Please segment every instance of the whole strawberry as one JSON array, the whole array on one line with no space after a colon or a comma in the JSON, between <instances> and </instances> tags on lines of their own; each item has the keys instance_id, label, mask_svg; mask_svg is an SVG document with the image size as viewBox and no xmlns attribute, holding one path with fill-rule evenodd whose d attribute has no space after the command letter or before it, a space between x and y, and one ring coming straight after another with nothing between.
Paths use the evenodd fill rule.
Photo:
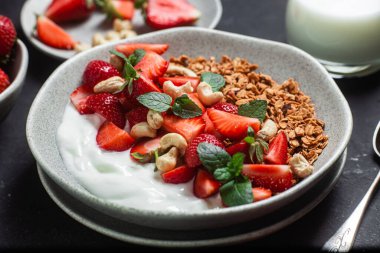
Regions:
<instances>
[{"instance_id":1,"label":"whole strawberry","mask_svg":"<svg viewBox=\"0 0 380 253\"><path fill-rule=\"evenodd\" d=\"M120 76L120 74L116 68L109 63L101 60L93 60L88 63L85 70L83 74L83 84L89 91L93 91L94 86L101 81L102 81L114 76Z\"/></svg>"},{"instance_id":2,"label":"whole strawberry","mask_svg":"<svg viewBox=\"0 0 380 253\"><path fill-rule=\"evenodd\" d=\"M8 76L1 68L0 70L0 95L10 84L9 78Z\"/></svg>"},{"instance_id":3,"label":"whole strawberry","mask_svg":"<svg viewBox=\"0 0 380 253\"><path fill-rule=\"evenodd\" d=\"M16 41L17 35L17 33L14 26L12 22L8 17L0 15L0 62L4 63L5 64L7 63L13 47Z\"/></svg>"}]
</instances>

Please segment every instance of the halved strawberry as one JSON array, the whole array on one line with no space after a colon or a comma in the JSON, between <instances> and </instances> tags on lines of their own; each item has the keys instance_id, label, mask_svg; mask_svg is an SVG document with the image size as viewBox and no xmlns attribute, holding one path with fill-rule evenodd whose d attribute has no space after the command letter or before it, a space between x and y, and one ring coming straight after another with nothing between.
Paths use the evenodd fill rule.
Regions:
<instances>
[{"instance_id":1,"label":"halved strawberry","mask_svg":"<svg viewBox=\"0 0 380 253\"><path fill-rule=\"evenodd\" d=\"M152 51L160 55L164 53L168 49L169 45L167 44L159 44L139 43L132 43L134 44L128 43L124 43L126 44L122 44L116 45L116 50L122 53L126 56L129 56L134 53L134 51L138 49L142 49L145 51Z\"/></svg>"},{"instance_id":2,"label":"halved strawberry","mask_svg":"<svg viewBox=\"0 0 380 253\"><path fill-rule=\"evenodd\" d=\"M204 106L201 102L198 97L198 94L196 93L189 93L187 94L190 99L202 110L202 112L203 114L206 110Z\"/></svg>"},{"instance_id":3,"label":"halved strawberry","mask_svg":"<svg viewBox=\"0 0 380 253\"><path fill-rule=\"evenodd\" d=\"M218 103L217 103L210 108L213 108L222 111L234 114L238 114L238 107L235 105L230 103L224 102L220 102Z\"/></svg>"},{"instance_id":4,"label":"halved strawberry","mask_svg":"<svg viewBox=\"0 0 380 253\"><path fill-rule=\"evenodd\" d=\"M100 60L92 60L87 64L83 74L82 81L83 84L87 87L89 91L93 91L94 86L100 82L114 76L120 76L120 74L118 70L108 62Z\"/></svg>"},{"instance_id":5,"label":"halved strawberry","mask_svg":"<svg viewBox=\"0 0 380 253\"><path fill-rule=\"evenodd\" d=\"M100 127L97 134L96 139L98 146L103 149L110 151L124 151L130 148L134 142L135 140L127 132L122 129L121 129L111 122L109 121L105 121Z\"/></svg>"},{"instance_id":6,"label":"halved strawberry","mask_svg":"<svg viewBox=\"0 0 380 253\"><path fill-rule=\"evenodd\" d=\"M255 118L251 118L234 114L229 113L215 109L209 108L207 110L208 116L213 123L217 131L225 137L237 140L241 140L246 136L249 125L254 129L255 132L259 131L260 127L260 121Z\"/></svg>"},{"instance_id":7,"label":"halved strawberry","mask_svg":"<svg viewBox=\"0 0 380 253\"><path fill-rule=\"evenodd\" d=\"M156 149L160 147L160 142L161 136L160 136L153 139L142 139L131 148L130 155L132 159L138 162L144 163L148 162L152 159L154 155L153 153Z\"/></svg>"},{"instance_id":8,"label":"halved strawberry","mask_svg":"<svg viewBox=\"0 0 380 253\"><path fill-rule=\"evenodd\" d=\"M207 198L217 193L219 190L221 183L214 179L214 178L210 173L202 169L199 169L195 178L193 188L194 195L199 198Z\"/></svg>"},{"instance_id":9,"label":"halved strawberry","mask_svg":"<svg viewBox=\"0 0 380 253\"><path fill-rule=\"evenodd\" d=\"M227 154L228 152L231 156L238 152L242 153L246 155L246 159L248 157L248 153L250 145L245 141L243 139L242 141L235 143L231 145L226 148Z\"/></svg>"},{"instance_id":10,"label":"halved strawberry","mask_svg":"<svg viewBox=\"0 0 380 253\"><path fill-rule=\"evenodd\" d=\"M183 165L181 166L176 168L170 171L161 174L161 176L164 182L167 183L176 184L185 183L189 181L195 176L196 170L195 168L191 168L185 165Z\"/></svg>"},{"instance_id":11,"label":"halved strawberry","mask_svg":"<svg viewBox=\"0 0 380 253\"><path fill-rule=\"evenodd\" d=\"M131 128L136 124L142 122L147 121L147 115L149 110L147 107L143 106L138 106L140 107L136 107L128 112L127 115L127 119Z\"/></svg>"},{"instance_id":12,"label":"halved strawberry","mask_svg":"<svg viewBox=\"0 0 380 253\"><path fill-rule=\"evenodd\" d=\"M164 115L163 129L169 132L172 132L180 134L186 139L188 143L194 138L203 132L205 127L205 124L202 118L200 117L186 119L173 115L168 114Z\"/></svg>"},{"instance_id":13,"label":"halved strawberry","mask_svg":"<svg viewBox=\"0 0 380 253\"><path fill-rule=\"evenodd\" d=\"M169 81L171 81L174 85L179 86L181 86L187 83L189 81L196 92L197 87L200 82L200 78L198 77L180 76L176 76L174 77L160 77L158 80L159 83L162 88L164 82Z\"/></svg>"},{"instance_id":14,"label":"halved strawberry","mask_svg":"<svg viewBox=\"0 0 380 253\"><path fill-rule=\"evenodd\" d=\"M96 4L100 7L102 8L103 12L107 13L108 16L112 18L118 18L122 19L133 20L132 19L134 15L134 1L132 0L96 0Z\"/></svg>"},{"instance_id":15,"label":"halved strawberry","mask_svg":"<svg viewBox=\"0 0 380 253\"><path fill-rule=\"evenodd\" d=\"M273 192L281 192L285 190L290 188L293 184L293 175L291 171L290 166L286 165L279 165L257 164L243 164L242 174L249 177L255 187L263 187L269 189Z\"/></svg>"},{"instance_id":16,"label":"halved strawberry","mask_svg":"<svg viewBox=\"0 0 380 253\"><path fill-rule=\"evenodd\" d=\"M146 11L146 21L148 25L156 29L164 29L179 26L191 24L195 21L200 17L200 12L186 0L148 0L148 3Z\"/></svg>"},{"instance_id":17,"label":"halved strawberry","mask_svg":"<svg viewBox=\"0 0 380 253\"><path fill-rule=\"evenodd\" d=\"M205 128L204 132L215 136L220 140L222 140L224 139L222 135L216 130L214 125L213 123L208 116L207 112L202 115L202 119L204 120L205 124Z\"/></svg>"},{"instance_id":18,"label":"halved strawberry","mask_svg":"<svg viewBox=\"0 0 380 253\"><path fill-rule=\"evenodd\" d=\"M272 191L269 189L268 189L261 187L253 187L252 190L254 202L255 202L266 199L272 196Z\"/></svg>"},{"instance_id":19,"label":"halved strawberry","mask_svg":"<svg viewBox=\"0 0 380 253\"><path fill-rule=\"evenodd\" d=\"M83 85L78 87L71 93L70 98L71 101L76 108L79 113L82 114L89 114L94 113L94 111L88 107L86 103L88 96L92 95L93 93L88 91L88 89L84 86Z\"/></svg>"},{"instance_id":20,"label":"halved strawberry","mask_svg":"<svg viewBox=\"0 0 380 253\"><path fill-rule=\"evenodd\" d=\"M77 21L82 20L88 18L92 14L95 9L95 5L93 0L53 0L48 7L45 13L45 16L58 23L60 22Z\"/></svg>"},{"instance_id":21,"label":"halved strawberry","mask_svg":"<svg viewBox=\"0 0 380 253\"><path fill-rule=\"evenodd\" d=\"M120 128L123 129L125 126L126 120L124 112L118 98L112 94L106 93L100 93L98 94L90 95L87 99L86 103L87 107L88 107L105 118L106 120L110 121Z\"/></svg>"},{"instance_id":22,"label":"halved strawberry","mask_svg":"<svg viewBox=\"0 0 380 253\"><path fill-rule=\"evenodd\" d=\"M38 16L37 19L37 37L45 44L52 47L62 49L66 49L70 50L73 49L76 43L71 36L55 23L51 20L48 18L44 16Z\"/></svg>"},{"instance_id":23,"label":"halved strawberry","mask_svg":"<svg viewBox=\"0 0 380 253\"><path fill-rule=\"evenodd\" d=\"M167 61L162 57L158 54L152 51L147 51L141 61L133 67L138 71L138 72L142 74L146 77L151 80L155 80L159 77L163 76L165 73L169 65L169 62Z\"/></svg>"},{"instance_id":24,"label":"halved strawberry","mask_svg":"<svg viewBox=\"0 0 380 253\"><path fill-rule=\"evenodd\" d=\"M268 152L264 156L264 160L266 163L273 164L286 164L288 156L287 153L288 143L286 133L282 131L277 134L277 135L270 143Z\"/></svg>"}]
</instances>

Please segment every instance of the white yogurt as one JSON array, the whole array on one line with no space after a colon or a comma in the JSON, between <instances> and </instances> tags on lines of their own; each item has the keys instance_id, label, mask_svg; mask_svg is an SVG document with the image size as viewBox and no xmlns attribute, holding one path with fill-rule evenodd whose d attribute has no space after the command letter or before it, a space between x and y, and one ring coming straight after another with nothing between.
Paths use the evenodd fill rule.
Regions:
<instances>
[{"instance_id":1,"label":"white yogurt","mask_svg":"<svg viewBox=\"0 0 380 253\"><path fill-rule=\"evenodd\" d=\"M169 184L163 182L159 173L154 171L154 163L142 165L135 162L131 159L129 150L122 152L110 152L101 150L97 145L96 140L96 135L99 127L104 120L98 114L86 115L80 115L73 106L69 103L66 107L61 124L58 129L57 138L57 143L60 153L67 168L78 180L81 185L94 195L107 200L118 203L125 206L148 210L158 210L191 212L221 207L221 201L219 195L205 200L197 198L193 195L193 181L183 184Z\"/></svg>"}]
</instances>

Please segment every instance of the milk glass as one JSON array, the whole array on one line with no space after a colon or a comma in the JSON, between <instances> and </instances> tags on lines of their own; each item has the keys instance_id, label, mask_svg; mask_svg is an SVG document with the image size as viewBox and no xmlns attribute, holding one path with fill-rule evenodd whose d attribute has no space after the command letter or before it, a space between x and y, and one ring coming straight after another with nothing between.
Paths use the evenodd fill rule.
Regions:
<instances>
[{"instance_id":1,"label":"milk glass","mask_svg":"<svg viewBox=\"0 0 380 253\"><path fill-rule=\"evenodd\" d=\"M288 42L293 45L302 49L312 55L319 60L334 77L363 76L380 70L380 0L289 0L286 12L286 25Z\"/></svg>"}]
</instances>

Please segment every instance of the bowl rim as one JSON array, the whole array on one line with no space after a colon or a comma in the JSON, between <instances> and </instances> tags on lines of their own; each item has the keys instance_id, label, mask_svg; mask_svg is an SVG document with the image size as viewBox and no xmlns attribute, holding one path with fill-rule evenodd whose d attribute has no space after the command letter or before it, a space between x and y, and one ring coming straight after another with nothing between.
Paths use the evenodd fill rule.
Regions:
<instances>
[{"instance_id":1,"label":"bowl rim","mask_svg":"<svg viewBox=\"0 0 380 253\"><path fill-rule=\"evenodd\" d=\"M300 49L285 43L228 32L196 27L183 27L179 28L173 28L142 35L135 39L131 39L127 40L132 43L136 40L153 37L159 34L174 33L186 32L184 33L200 32L207 36L218 35L232 37L258 43L270 45L285 48L301 55L306 58L323 73L340 99L347 121L347 129L341 141L335 151L321 167L313 174L282 193L265 200L245 205L223 208L211 209L199 211L173 212L168 213L163 211L138 209L118 204L99 198L85 190L78 189L65 180L59 177L46 167L43 157L38 150L33 140L33 134L31 130L34 123L33 115L37 113L37 105L51 79L58 73L77 59L91 54L96 51L102 51L106 48L128 41L118 41L91 49L71 58L60 65L50 76L45 82L34 100L28 115L26 131L27 139L32 154L47 174L56 182L72 195L84 201L88 201L95 206L100 207L113 212L117 209L117 213L130 214L140 217L147 215L164 218L178 219L202 217L211 217L217 214L219 215L244 212L253 208L258 209L262 208L267 205L272 205L286 198L290 198L294 195L300 194L301 189L307 189L315 183L319 181L327 172L329 167L337 160L344 151L351 137L353 124L352 115L349 105L338 86L322 65L317 60L307 53Z\"/></svg>"}]
</instances>

